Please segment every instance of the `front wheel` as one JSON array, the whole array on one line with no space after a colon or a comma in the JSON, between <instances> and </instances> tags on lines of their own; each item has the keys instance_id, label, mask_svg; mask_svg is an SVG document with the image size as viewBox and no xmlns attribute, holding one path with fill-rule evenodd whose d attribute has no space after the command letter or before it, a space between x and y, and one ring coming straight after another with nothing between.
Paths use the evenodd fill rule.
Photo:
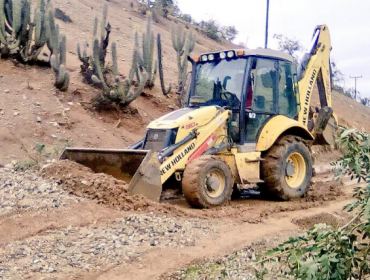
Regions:
<instances>
[{"instance_id":1,"label":"front wheel","mask_svg":"<svg viewBox=\"0 0 370 280\"><path fill-rule=\"evenodd\" d=\"M231 194L233 190L234 180L232 173L228 165L221 159L215 156L201 156L193 161L185 168L182 184L182 190L187 201L192 207L199 208L207 208L219 206L226 204L230 200Z\"/></svg>"},{"instance_id":2,"label":"front wheel","mask_svg":"<svg viewBox=\"0 0 370 280\"><path fill-rule=\"evenodd\" d=\"M302 138L293 136L284 136L278 140L270 150L263 156L264 160L261 164L261 176L265 183L261 185L261 193L268 196L284 200L288 200L304 196L308 190L312 176L313 168L313 163L310 149Z\"/></svg>"}]
</instances>

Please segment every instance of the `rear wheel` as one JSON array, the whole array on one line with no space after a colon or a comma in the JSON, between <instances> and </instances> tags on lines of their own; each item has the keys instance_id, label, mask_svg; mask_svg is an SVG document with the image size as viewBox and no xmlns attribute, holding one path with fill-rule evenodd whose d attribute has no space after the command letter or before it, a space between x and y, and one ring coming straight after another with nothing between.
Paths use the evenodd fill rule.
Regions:
<instances>
[{"instance_id":1,"label":"rear wheel","mask_svg":"<svg viewBox=\"0 0 370 280\"><path fill-rule=\"evenodd\" d=\"M284 200L288 200L301 197L305 195L309 187L312 176L313 168L312 156L309 148L302 138L293 136L284 136L278 140L275 144L264 156L264 160L261 164L261 176L265 183L260 186L262 194L275 198Z\"/></svg>"},{"instance_id":2,"label":"rear wheel","mask_svg":"<svg viewBox=\"0 0 370 280\"><path fill-rule=\"evenodd\" d=\"M232 173L228 165L221 159L215 156L201 156L190 163L185 170L182 183L182 190L187 201L192 207L199 208L207 208L219 206L226 204L230 199L233 188L234 181Z\"/></svg>"}]
</instances>

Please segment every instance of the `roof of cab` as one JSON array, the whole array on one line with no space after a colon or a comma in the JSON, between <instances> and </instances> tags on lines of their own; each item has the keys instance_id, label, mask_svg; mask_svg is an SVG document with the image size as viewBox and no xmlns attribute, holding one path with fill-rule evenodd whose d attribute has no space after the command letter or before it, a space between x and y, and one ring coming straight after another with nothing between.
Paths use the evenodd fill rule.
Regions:
<instances>
[{"instance_id":1,"label":"roof of cab","mask_svg":"<svg viewBox=\"0 0 370 280\"><path fill-rule=\"evenodd\" d=\"M288 54L283 52L270 49L264 49L261 48L257 49L232 49L215 52L208 53L204 53L201 55L205 55L223 52L233 51L237 52L240 51L244 51L244 56L259 56L264 57L275 58L285 60L292 62L294 62L294 60L292 56Z\"/></svg>"}]
</instances>

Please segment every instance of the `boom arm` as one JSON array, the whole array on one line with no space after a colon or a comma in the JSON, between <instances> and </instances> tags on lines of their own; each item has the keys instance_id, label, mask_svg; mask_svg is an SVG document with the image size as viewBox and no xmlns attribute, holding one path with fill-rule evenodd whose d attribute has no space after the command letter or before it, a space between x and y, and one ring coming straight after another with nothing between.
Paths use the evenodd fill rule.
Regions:
<instances>
[{"instance_id":1,"label":"boom arm","mask_svg":"<svg viewBox=\"0 0 370 280\"><path fill-rule=\"evenodd\" d=\"M300 99L301 109L297 120L307 127L309 118L310 103L312 94L316 79L317 81L321 106L322 107L332 107L331 90L330 54L331 48L331 43L329 30L326 25L322 25L316 27L314 35L312 47L308 53L306 53L300 66L299 83L298 83L300 95Z\"/></svg>"}]
</instances>

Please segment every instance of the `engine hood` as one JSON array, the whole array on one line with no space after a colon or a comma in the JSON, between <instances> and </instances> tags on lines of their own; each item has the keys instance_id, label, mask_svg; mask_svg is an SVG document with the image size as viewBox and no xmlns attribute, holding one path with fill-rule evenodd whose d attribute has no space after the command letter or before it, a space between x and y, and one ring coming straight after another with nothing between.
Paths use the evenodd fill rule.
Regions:
<instances>
[{"instance_id":1,"label":"engine hood","mask_svg":"<svg viewBox=\"0 0 370 280\"><path fill-rule=\"evenodd\" d=\"M163 116L160 118L155 120L148 125L148 129L172 129L177 128L186 129L191 129L203 125L207 123L216 115L220 108L216 106L205 106L207 107L193 108L186 108L180 109Z\"/></svg>"}]
</instances>

